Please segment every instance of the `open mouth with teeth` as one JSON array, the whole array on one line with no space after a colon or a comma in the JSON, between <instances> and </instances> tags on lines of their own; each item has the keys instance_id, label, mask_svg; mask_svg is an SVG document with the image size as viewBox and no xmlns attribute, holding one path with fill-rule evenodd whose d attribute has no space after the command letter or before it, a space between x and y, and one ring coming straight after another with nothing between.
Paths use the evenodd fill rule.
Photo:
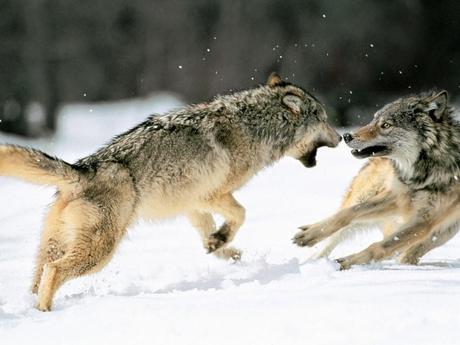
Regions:
<instances>
[{"instance_id":1,"label":"open mouth with teeth","mask_svg":"<svg viewBox=\"0 0 460 345\"><path fill-rule=\"evenodd\" d=\"M305 167L310 168L316 166L317 162L316 161L317 152L319 148L324 147L336 147L337 145L336 143L335 145L324 141L318 141L320 142L316 142L310 152L306 153L298 159Z\"/></svg>"},{"instance_id":2,"label":"open mouth with teeth","mask_svg":"<svg viewBox=\"0 0 460 345\"><path fill-rule=\"evenodd\" d=\"M374 146L370 146L363 149L353 149L351 152L355 157L360 158L376 157L381 156L388 155L391 151L389 147L384 145L376 145Z\"/></svg>"},{"instance_id":3,"label":"open mouth with teeth","mask_svg":"<svg viewBox=\"0 0 460 345\"><path fill-rule=\"evenodd\" d=\"M315 166L316 164L316 162L317 148L314 148L313 150L299 158L299 160L305 167L310 168Z\"/></svg>"}]
</instances>

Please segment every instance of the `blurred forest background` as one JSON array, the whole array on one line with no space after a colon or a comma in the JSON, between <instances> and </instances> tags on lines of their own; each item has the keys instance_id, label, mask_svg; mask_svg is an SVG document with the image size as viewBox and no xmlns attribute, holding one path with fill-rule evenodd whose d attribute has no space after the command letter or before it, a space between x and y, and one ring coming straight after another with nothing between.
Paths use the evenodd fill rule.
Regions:
<instances>
[{"instance_id":1,"label":"blurred forest background","mask_svg":"<svg viewBox=\"0 0 460 345\"><path fill-rule=\"evenodd\" d=\"M348 1L326 0L63 0L0 0L0 130L30 136L53 134L60 106L70 102L108 101L142 96L159 91L168 91L180 95L186 103L205 101L217 94L250 87L264 82L270 71L278 71L284 77L312 91L327 105L331 118L336 125L346 126L365 122L376 108L396 96L435 87L448 89L453 99L460 94L460 0L396 0L379 1L359 0ZM44 110L41 123L28 120L31 104L40 104Z\"/></svg>"}]
</instances>

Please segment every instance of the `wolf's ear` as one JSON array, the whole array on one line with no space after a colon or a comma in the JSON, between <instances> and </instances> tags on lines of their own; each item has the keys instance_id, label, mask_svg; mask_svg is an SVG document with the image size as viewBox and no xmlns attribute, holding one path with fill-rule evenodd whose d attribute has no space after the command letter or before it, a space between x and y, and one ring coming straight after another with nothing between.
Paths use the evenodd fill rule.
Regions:
<instances>
[{"instance_id":1,"label":"wolf's ear","mask_svg":"<svg viewBox=\"0 0 460 345\"><path fill-rule=\"evenodd\" d=\"M289 95L284 96L282 101L284 105L288 107L294 114L299 115L301 114L302 110L303 102L299 97L292 94L287 94Z\"/></svg>"},{"instance_id":2,"label":"wolf's ear","mask_svg":"<svg viewBox=\"0 0 460 345\"><path fill-rule=\"evenodd\" d=\"M426 112L435 120L440 120L448 105L448 92L444 90L439 92L434 95L427 97L424 101L425 105L424 110Z\"/></svg>"},{"instance_id":3,"label":"wolf's ear","mask_svg":"<svg viewBox=\"0 0 460 345\"><path fill-rule=\"evenodd\" d=\"M276 72L272 72L269 76L267 81L267 85L270 87L275 87L283 84L283 82L281 78Z\"/></svg>"}]
</instances>

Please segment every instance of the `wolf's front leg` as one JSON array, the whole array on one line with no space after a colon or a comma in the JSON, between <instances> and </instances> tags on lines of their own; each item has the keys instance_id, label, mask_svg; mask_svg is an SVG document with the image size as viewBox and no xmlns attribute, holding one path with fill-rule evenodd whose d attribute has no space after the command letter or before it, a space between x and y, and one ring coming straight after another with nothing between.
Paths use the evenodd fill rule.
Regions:
<instances>
[{"instance_id":1,"label":"wolf's front leg","mask_svg":"<svg viewBox=\"0 0 460 345\"><path fill-rule=\"evenodd\" d=\"M219 229L208 236L206 246L209 252L213 252L229 243L233 238L243 223L245 218L245 210L234 198L230 193L228 193L208 201L206 207L211 212L218 213L224 217L225 221Z\"/></svg>"},{"instance_id":2,"label":"wolf's front leg","mask_svg":"<svg viewBox=\"0 0 460 345\"><path fill-rule=\"evenodd\" d=\"M208 240L210 235L216 231L216 228L214 220L211 214L209 212L195 211L197 210L188 212L188 217L191 223L198 231L203 242L205 249L209 251L208 246ZM224 259L228 259L239 260L241 257L241 251L235 248L231 247L224 247L226 248L221 248L213 252L214 256Z\"/></svg>"},{"instance_id":3,"label":"wolf's front leg","mask_svg":"<svg viewBox=\"0 0 460 345\"><path fill-rule=\"evenodd\" d=\"M301 231L296 234L293 239L293 242L299 246L312 246L324 239L328 237L349 224L349 219L348 221L349 214L345 214L344 212L338 212L336 215L323 221L310 225L300 227Z\"/></svg>"},{"instance_id":4,"label":"wolf's front leg","mask_svg":"<svg viewBox=\"0 0 460 345\"><path fill-rule=\"evenodd\" d=\"M321 241L354 222L358 222L370 220L378 220L386 217L395 211L397 207L396 202L394 197L389 195L382 198L375 199L340 210L334 216L330 217L323 221L310 225L300 227L301 231L296 234L293 239L294 243L300 246L312 246Z\"/></svg>"}]
</instances>

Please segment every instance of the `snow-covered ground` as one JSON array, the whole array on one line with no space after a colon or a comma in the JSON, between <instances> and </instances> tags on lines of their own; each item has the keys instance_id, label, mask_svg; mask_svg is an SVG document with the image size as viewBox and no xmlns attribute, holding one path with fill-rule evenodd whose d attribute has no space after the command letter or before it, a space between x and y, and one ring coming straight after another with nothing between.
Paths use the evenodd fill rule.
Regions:
<instances>
[{"instance_id":1,"label":"snow-covered ground","mask_svg":"<svg viewBox=\"0 0 460 345\"><path fill-rule=\"evenodd\" d=\"M290 241L298 226L319 220L335 211L350 180L362 163L352 157L343 143L338 149L320 149L317 168L306 169L296 160L286 159L261 173L235 195L247 209L247 219L233 243L244 251L242 262L234 264L222 261L204 253L198 235L182 217L163 223L141 223L131 229L110 264L100 273L69 282L58 292L52 313L41 313L34 309L35 298L29 292L35 252L39 239L42 218L54 190L0 177L0 344L191 344L195 345L218 344L328 344L392 344L411 345L460 344L460 236L426 256L418 267L403 266L392 261L340 272L332 261L308 259L319 248L307 249L296 248ZM102 105L74 105L63 108L59 133L54 140L28 141L2 136L0 140L35 146L71 161L94 150L113 135L140 121L149 113L163 111L179 103L172 97L165 97ZM371 231L336 249L336 256L355 251L378 239L379 233Z\"/></svg>"}]
</instances>

